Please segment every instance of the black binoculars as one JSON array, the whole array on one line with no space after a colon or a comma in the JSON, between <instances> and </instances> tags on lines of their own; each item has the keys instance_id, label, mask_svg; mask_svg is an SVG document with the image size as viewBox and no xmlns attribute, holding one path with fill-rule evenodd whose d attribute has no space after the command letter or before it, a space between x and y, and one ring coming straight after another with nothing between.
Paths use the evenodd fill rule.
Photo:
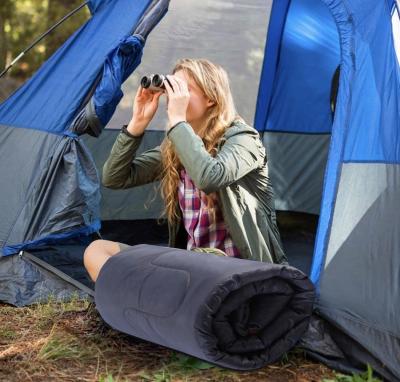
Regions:
<instances>
[{"instance_id":1,"label":"black binoculars","mask_svg":"<svg viewBox=\"0 0 400 382\"><path fill-rule=\"evenodd\" d=\"M168 81L169 84L171 85L169 81L166 76L165 75L157 74L153 74L151 75L142 77L141 82L141 86L144 88L154 91L161 91L166 90L165 86L164 81Z\"/></svg>"}]
</instances>

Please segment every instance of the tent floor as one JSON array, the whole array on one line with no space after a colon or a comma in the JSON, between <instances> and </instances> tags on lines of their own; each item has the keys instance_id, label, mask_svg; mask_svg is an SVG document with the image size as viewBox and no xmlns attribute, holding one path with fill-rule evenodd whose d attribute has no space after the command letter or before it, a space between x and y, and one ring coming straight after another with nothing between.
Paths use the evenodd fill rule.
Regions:
<instances>
[{"instance_id":1,"label":"tent floor","mask_svg":"<svg viewBox=\"0 0 400 382\"><path fill-rule=\"evenodd\" d=\"M318 217L310 215L278 212L278 219L283 245L290 264L308 274L309 274L311 266L314 244L316 228ZM156 220L149 220L123 221L106 221L102 222L102 226L101 235L103 239L123 242L130 245L134 245L143 243L157 245L167 245L168 239L168 235L167 226L158 224ZM87 241L75 241L71 240L61 245L51 245L34 250L29 252L53 266L85 285L94 289L94 283L90 280L86 271L83 266L83 254L85 249L89 242L96 238L92 238Z\"/></svg>"}]
</instances>

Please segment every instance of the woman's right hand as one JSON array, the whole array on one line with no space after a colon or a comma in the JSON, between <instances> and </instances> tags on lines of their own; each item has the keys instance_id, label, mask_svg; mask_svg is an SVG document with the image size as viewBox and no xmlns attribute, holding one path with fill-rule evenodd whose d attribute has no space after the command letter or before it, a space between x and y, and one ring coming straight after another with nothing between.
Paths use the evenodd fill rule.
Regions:
<instances>
[{"instance_id":1,"label":"woman's right hand","mask_svg":"<svg viewBox=\"0 0 400 382\"><path fill-rule=\"evenodd\" d=\"M133 113L132 118L127 128L130 133L134 135L141 135L144 131L154 116L157 110L159 102L159 98L163 93L162 91L158 92L154 92L150 90L144 88L140 86L137 92L134 100L133 109Z\"/></svg>"}]
</instances>

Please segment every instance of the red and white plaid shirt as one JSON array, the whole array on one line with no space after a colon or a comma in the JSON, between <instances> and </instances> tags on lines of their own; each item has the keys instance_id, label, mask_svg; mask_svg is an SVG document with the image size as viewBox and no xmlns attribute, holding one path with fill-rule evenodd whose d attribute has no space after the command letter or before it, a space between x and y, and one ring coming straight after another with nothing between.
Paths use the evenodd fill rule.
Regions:
<instances>
[{"instance_id":1,"label":"red and white plaid shirt","mask_svg":"<svg viewBox=\"0 0 400 382\"><path fill-rule=\"evenodd\" d=\"M215 219L208 213L206 194L202 191L197 189L193 182L184 169L180 171L180 181L178 190L179 204L182 212L184 224L189 237L188 239L187 248L189 250L196 247L204 247L217 248L222 250L229 256L236 257L240 257L239 251L233 243L224 223L222 212L217 202L214 202L215 212Z\"/></svg>"}]
</instances>

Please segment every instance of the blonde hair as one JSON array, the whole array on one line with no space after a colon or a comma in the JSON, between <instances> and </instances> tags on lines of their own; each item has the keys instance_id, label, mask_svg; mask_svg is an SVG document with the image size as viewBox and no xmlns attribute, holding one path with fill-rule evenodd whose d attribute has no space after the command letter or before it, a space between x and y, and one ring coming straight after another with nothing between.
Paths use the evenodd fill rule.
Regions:
<instances>
[{"instance_id":1,"label":"blonde hair","mask_svg":"<svg viewBox=\"0 0 400 382\"><path fill-rule=\"evenodd\" d=\"M235 119L244 122L243 118L237 114L230 87L227 73L222 67L205 59L193 59L185 58L177 61L173 69L172 73L182 70L186 74L190 76L208 99L215 103L208 108L205 117L203 126L196 133L202 138L205 148L211 155L215 156L215 148L219 140ZM163 170L160 179L161 195L164 200L165 208L162 216L166 216L169 223L173 223L179 220L178 210L178 189L180 177L179 171L183 168L174 149L172 142L167 138L161 143L161 153ZM217 197L216 193L212 193L206 196L207 204L207 208L213 213L214 201Z\"/></svg>"}]
</instances>

